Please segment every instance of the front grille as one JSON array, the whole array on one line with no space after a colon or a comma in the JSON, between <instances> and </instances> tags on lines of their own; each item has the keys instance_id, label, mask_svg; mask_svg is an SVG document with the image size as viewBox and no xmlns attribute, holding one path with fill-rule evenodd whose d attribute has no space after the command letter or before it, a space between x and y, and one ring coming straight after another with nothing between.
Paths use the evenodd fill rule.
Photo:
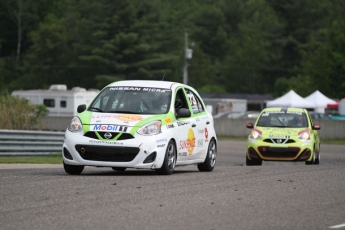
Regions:
<instances>
[{"instance_id":1,"label":"front grille","mask_svg":"<svg viewBox=\"0 0 345 230\"><path fill-rule=\"evenodd\" d=\"M269 139L264 139L263 142L270 143L278 144L282 143L287 144L295 143L296 141L292 139L287 139L289 140L283 139L274 139L276 138L271 139L267 138Z\"/></svg>"},{"instance_id":2,"label":"front grille","mask_svg":"<svg viewBox=\"0 0 345 230\"><path fill-rule=\"evenodd\" d=\"M108 146L103 146L83 145L76 145L75 148L80 155L84 160L98 161L111 162L130 162L136 157L140 150L138 147L130 147Z\"/></svg>"},{"instance_id":3,"label":"front grille","mask_svg":"<svg viewBox=\"0 0 345 230\"><path fill-rule=\"evenodd\" d=\"M96 132L104 139L112 140L113 139L119 134L122 134L115 140L123 140L132 139L134 138L133 135L129 134L130 133L113 132ZM86 137L88 137L94 139L99 139L95 132L91 131L84 133L85 138ZM107 138L104 136L106 133L110 133L111 134L111 138Z\"/></svg>"},{"instance_id":4,"label":"front grille","mask_svg":"<svg viewBox=\"0 0 345 230\"><path fill-rule=\"evenodd\" d=\"M261 155L264 157L271 158L269 157L284 158L292 158L296 157L299 152L300 152L300 148L298 147L280 148L273 147L269 147L261 146L263 147L259 147L258 149Z\"/></svg>"}]
</instances>

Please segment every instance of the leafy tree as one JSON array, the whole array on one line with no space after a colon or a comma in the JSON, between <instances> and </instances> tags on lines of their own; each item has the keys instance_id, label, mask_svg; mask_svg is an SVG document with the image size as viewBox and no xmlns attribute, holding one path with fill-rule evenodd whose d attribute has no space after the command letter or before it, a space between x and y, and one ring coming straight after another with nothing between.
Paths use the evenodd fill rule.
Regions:
<instances>
[{"instance_id":1,"label":"leafy tree","mask_svg":"<svg viewBox=\"0 0 345 230\"><path fill-rule=\"evenodd\" d=\"M161 7L164 7L158 1L144 2L139 0L133 1L122 0L116 4L100 6L103 17L100 17L96 20L86 20L84 26L88 27L86 31L92 33L86 36L90 38L81 48L82 54L78 58L86 65L89 63L94 65L92 71L103 86L104 84L103 80L132 79L161 79L163 75L172 73L171 63L174 63L179 58L179 54L171 43L174 40L170 38L169 29L165 16L161 14Z\"/></svg>"},{"instance_id":2,"label":"leafy tree","mask_svg":"<svg viewBox=\"0 0 345 230\"><path fill-rule=\"evenodd\" d=\"M227 89L229 92L242 93L272 93L274 78L267 73L269 69L276 68L271 64L276 59L280 57L280 51L276 50L272 41L280 30L281 26L274 11L264 0L255 1L250 0L239 1L235 4L237 13L241 19L234 28L235 33L230 36L228 52L227 56L223 63L224 68L223 75L227 76Z\"/></svg>"},{"instance_id":3,"label":"leafy tree","mask_svg":"<svg viewBox=\"0 0 345 230\"><path fill-rule=\"evenodd\" d=\"M325 41L321 42L314 41L313 45L314 49L310 54L305 53L306 59L303 63L301 73L297 76L300 78L311 78L310 84L308 86L314 91L318 89L329 97L336 98L340 98L344 97L345 87L345 37L342 31L345 31L345 21L334 21L331 27L322 31L321 33L324 37Z\"/></svg>"},{"instance_id":4,"label":"leafy tree","mask_svg":"<svg viewBox=\"0 0 345 230\"><path fill-rule=\"evenodd\" d=\"M276 49L281 50L281 57L278 59L276 67L277 71L273 74L280 76L289 78L296 75L296 67L299 67L302 60L301 53L309 49L311 39L316 36L319 29L325 26L327 14L327 1L323 1L305 0L304 1L296 0L287 0L283 1L267 0L268 3L273 7L278 17L278 21L283 24L283 29L273 41L276 46Z\"/></svg>"}]
</instances>

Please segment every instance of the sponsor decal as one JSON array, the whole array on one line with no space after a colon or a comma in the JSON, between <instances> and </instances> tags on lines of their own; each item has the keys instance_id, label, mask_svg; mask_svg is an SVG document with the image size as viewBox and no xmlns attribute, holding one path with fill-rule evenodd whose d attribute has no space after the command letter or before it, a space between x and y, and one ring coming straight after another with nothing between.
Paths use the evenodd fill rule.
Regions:
<instances>
[{"instance_id":1,"label":"sponsor decal","mask_svg":"<svg viewBox=\"0 0 345 230\"><path fill-rule=\"evenodd\" d=\"M200 134L203 134L205 131L203 128L202 130L198 130L199 135Z\"/></svg>"},{"instance_id":2,"label":"sponsor decal","mask_svg":"<svg viewBox=\"0 0 345 230\"><path fill-rule=\"evenodd\" d=\"M128 127L127 126L113 125L104 125L101 124L97 125L91 125L91 130L100 131L112 131L127 132Z\"/></svg>"},{"instance_id":3,"label":"sponsor decal","mask_svg":"<svg viewBox=\"0 0 345 230\"><path fill-rule=\"evenodd\" d=\"M200 121L200 118L196 117L198 118L195 118L196 121Z\"/></svg>"},{"instance_id":4,"label":"sponsor decal","mask_svg":"<svg viewBox=\"0 0 345 230\"><path fill-rule=\"evenodd\" d=\"M168 124L170 125L166 125L167 129L170 129L176 127L172 124Z\"/></svg>"},{"instance_id":5,"label":"sponsor decal","mask_svg":"<svg viewBox=\"0 0 345 230\"><path fill-rule=\"evenodd\" d=\"M290 136L286 135L272 134L271 135L270 133L269 138L274 138L283 139L290 138Z\"/></svg>"},{"instance_id":6,"label":"sponsor decal","mask_svg":"<svg viewBox=\"0 0 345 230\"><path fill-rule=\"evenodd\" d=\"M187 149L188 155L191 155L193 153L195 146L195 136L193 130L190 128L188 131L187 139L185 140L181 140L180 143L180 150L185 149Z\"/></svg>"},{"instance_id":7,"label":"sponsor decal","mask_svg":"<svg viewBox=\"0 0 345 230\"><path fill-rule=\"evenodd\" d=\"M190 124L190 121L179 121L177 122L178 126L182 126L188 124Z\"/></svg>"},{"instance_id":8,"label":"sponsor decal","mask_svg":"<svg viewBox=\"0 0 345 230\"><path fill-rule=\"evenodd\" d=\"M198 147L202 147L203 145L203 140L201 139L197 141Z\"/></svg>"},{"instance_id":9,"label":"sponsor decal","mask_svg":"<svg viewBox=\"0 0 345 230\"><path fill-rule=\"evenodd\" d=\"M166 125L167 124L171 124L172 122L171 118L165 118Z\"/></svg>"},{"instance_id":10,"label":"sponsor decal","mask_svg":"<svg viewBox=\"0 0 345 230\"><path fill-rule=\"evenodd\" d=\"M119 87L110 87L109 90L115 90L113 91L121 90L138 91L156 92L160 92L164 93L167 92L171 92L171 90L169 89L160 88L144 87L134 87L126 86L123 86Z\"/></svg>"},{"instance_id":11,"label":"sponsor decal","mask_svg":"<svg viewBox=\"0 0 345 230\"><path fill-rule=\"evenodd\" d=\"M187 156L187 152L179 152L178 155L181 156Z\"/></svg>"},{"instance_id":12,"label":"sponsor decal","mask_svg":"<svg viewBox=\"0 0 345 230\"><path fill-rule=\"evenodd\" d=\"M159 148L165 147L165 144L161 144L156 146Z\"/></svg>"},{"instance_id":13,"label":"sponsor decal","mask_svg":"<svg viewBox=\"0 0 345 230\"><path fill-rule=\"evenodd\" d=\"M108 115L95 115L97 116L93 115L92 114L91 119L112 119L116 118L116 115L110 115L112 114ZM100 120L97 120L98 123Z\"/></svg>"},{"instance_id":14,"label":"sponsor decal","mask_svg":"<svg viewBox=\"0 0 345 230\"><path fill-rule=\"evenodd\" d=\"M205 130L205 142L208 142L208 129L207 128L203 129Z\"/></svg>"},{"instance_id":15,"label":"sponsor decal","mask_svg":"<svg viewBox=\"0 0 345 230\"><path fill-rule=\"evenodd\" d=\"M142 116L130 114L127 114L123 115L119 115L115 116L116 119L126 122L136 122L142 120L143 118Z\"/></svg>"},{"instance_id":16,"label":"sponsor decal","mask_svg":"<svg viewBox=\"0 0 345 230\"><path fill-rule=\"evenodd\" d=\"M137 91L141 91L141 87L110 87L110 90L128 90Z\"/></svg>"},{"instance_id":17,"label":"sponsor decal","mask_svg":"<svg viewBox=\"0 0 345 230\"><path fill-rule=\"evenodd\" d=\"M167 142L167 139L165 138L161 139L156 140L156 143L165 142Z\"/></svg>"},{"instance_id":18,"label":"sponsor decal","mask_svg":"<svg viewBox=\"0 0 345 230\"><path fill-rule=\"evenodd\" d=\"M192 106L197 104L196 100L193 94L191 92L190 94L189 92L188 97Z\"/></svg>"},{"instance_id":19,"label":"sponsor decal","mask_svg":"<svg viewBox=\"0 0 345 230\"><path fill-rule=\"evenodd\" d=\"M123 143L121 142L108 141L96 140L89 140L89 143L98 144L103 144L118 145L123 145Z\"/></svg>"}]
</instances>

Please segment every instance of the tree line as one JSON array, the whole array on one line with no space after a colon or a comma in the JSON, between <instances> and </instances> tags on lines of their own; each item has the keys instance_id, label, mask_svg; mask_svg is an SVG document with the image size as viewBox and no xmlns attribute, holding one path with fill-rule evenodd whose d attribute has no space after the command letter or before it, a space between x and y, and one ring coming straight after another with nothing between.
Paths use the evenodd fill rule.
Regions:
<instances>
[{"instance_id":1,"label":"tree line","mask_svg":"<svg viewBox=\"0 0 345 230\"><path fill-rule=\"evenodd\" d=\"M102 88L113 81L129 79L166 80L182 82L185 51L185 32L188 32L188 48L193 50L192 58L188 60L188 84L194 87L201 92L216 93L248 93L269 94L280 96L292 89L302 96L307 96L317 89L330 98L340 99L345 96L345 2L341 0L204 0L117 0L113 1L101 0L0 0L0 94L8 94L17 89L46 89L52 84L65 84L70 88L77 86L88 88Z\"/></svg>"}]
</instances>

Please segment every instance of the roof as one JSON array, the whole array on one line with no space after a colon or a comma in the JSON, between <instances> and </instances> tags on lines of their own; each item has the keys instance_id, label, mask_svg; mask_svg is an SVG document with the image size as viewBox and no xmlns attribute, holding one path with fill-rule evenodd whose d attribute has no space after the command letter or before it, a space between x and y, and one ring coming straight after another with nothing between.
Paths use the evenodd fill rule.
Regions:
<instances>
[{"instance_id":1,"label":"roof","mask_svg":"<svg viewBox=\"0 0 345 230\"><path fill-rule=\"evenodd\" d=\"M107 86L107 87L112 86L124 86L143 87L147 87L156 88L154 87L161 88L167 88L171 89L173 86L174 85L175 87L180 86L184 85L183 84L175 82L165 81L144 80L123 80L125 81L120 81L114 82L108 85Z\"/></svg>"},{"instance_id":2,"label":"roof","mask_svg":"<svg viewBox=\"0 0 345 230\"><path fill-rule=\"evenodd\" d=\"M305 109L301 108L291 107L269 107L264 109L263 108L263 113L264 111L267 112L275 112L286 111L288 110L290 112L305 112Z\"/></svg>"}]
</instances>

